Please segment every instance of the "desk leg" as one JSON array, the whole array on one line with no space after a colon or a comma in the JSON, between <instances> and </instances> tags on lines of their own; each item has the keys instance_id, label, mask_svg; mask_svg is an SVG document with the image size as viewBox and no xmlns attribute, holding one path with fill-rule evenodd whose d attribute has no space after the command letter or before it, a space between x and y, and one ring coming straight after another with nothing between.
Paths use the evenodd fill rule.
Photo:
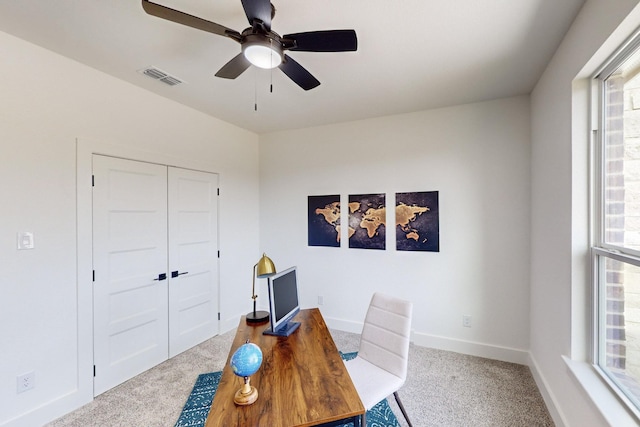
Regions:
<instances>
[{"instance_id":1,"label":"desk leg","mask_svg":"<svg viewBox=\"0 0 640 427\"><path fill-rule=\"evenodd\" d=\"M362 414L361 417L356 417L356 422L354 423L354 427L365 427L367 426L366 421L366 410L365 413Z\"/></svg>"}]
</instances>

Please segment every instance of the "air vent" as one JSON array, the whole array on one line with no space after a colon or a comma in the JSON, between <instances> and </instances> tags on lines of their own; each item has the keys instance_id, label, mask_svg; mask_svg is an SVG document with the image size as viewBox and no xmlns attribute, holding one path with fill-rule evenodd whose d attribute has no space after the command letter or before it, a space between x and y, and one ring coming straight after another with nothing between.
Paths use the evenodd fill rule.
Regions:
<instances>
[{"instance_id":1,"label":"air vent","mask_svg":"<svg viewBox=\"0 0 640 427\"><path fill-rule=\"evenodd\" d=\"M175 86L180 84L184 82L183 81L155 67L152 66L138 71L147 76L166 84L170 86Z\"/></svg>"}]
</instances>

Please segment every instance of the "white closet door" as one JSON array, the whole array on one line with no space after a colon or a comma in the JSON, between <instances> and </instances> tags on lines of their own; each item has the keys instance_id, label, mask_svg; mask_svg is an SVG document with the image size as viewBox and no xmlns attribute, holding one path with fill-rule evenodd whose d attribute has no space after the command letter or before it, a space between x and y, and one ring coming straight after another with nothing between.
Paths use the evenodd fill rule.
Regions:
<instances>
[{"instance_id":1,"label":"white closet door","mask_svg":"<svg viewBox=\"0 0 640 427\"><path fill-rule=\"evenodd\" d=\"M218 175L169 167L169 286L169 353L171 357L218 334L218 242L217 227Z\"/></svg>"},{"instance_id":2,"label":"white closet door","mask_svg":"<svg viewBox=\"0 0 640 427\"><path fill-rule=\"evenodd\" d=\"M168 281L160 275L167 273L167 170L165 166L95 155L93 159L94 183L93 199L94 291L94 357L96 368L93 394L97 395L167 359L168 355Z\"/></svg>"}]
</instances>

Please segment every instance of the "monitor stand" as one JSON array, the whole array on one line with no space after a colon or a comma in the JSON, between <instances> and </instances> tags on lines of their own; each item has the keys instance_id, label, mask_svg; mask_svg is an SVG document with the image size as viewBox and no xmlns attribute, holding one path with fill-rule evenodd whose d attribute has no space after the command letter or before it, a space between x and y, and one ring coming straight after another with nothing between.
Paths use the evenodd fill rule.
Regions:
<instances>
[{"instance_id":1,"label":"monitor stand","mask_svg":"<svg viewBox=\"0 0 640 427\"><path fill-rule=\"evenodd\" d=\"M300 322L288 322L280 328L275 331L269 328L265 329L263 333L265 335L280 336L287 337L293 333L300 325Z\"/></svg>"}]
</instances>

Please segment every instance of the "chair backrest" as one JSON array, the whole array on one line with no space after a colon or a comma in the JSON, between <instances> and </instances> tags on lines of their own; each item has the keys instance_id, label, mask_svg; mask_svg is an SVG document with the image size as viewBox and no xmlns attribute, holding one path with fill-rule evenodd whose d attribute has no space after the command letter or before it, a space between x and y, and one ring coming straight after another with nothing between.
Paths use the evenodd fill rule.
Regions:
<instances>
[{"instance_id":1,"label":"chair backrest","mask_svg":"<svg viewBox=\"0 0 640 427\"><path fill-rule=\"evenodd\" d=\"M408 301L380 293L374 293L365 318L359 349L358 356L404 380L406 379L410 338L410 333L412 313L412 303Z\"/></svg>"}]
</instances>

